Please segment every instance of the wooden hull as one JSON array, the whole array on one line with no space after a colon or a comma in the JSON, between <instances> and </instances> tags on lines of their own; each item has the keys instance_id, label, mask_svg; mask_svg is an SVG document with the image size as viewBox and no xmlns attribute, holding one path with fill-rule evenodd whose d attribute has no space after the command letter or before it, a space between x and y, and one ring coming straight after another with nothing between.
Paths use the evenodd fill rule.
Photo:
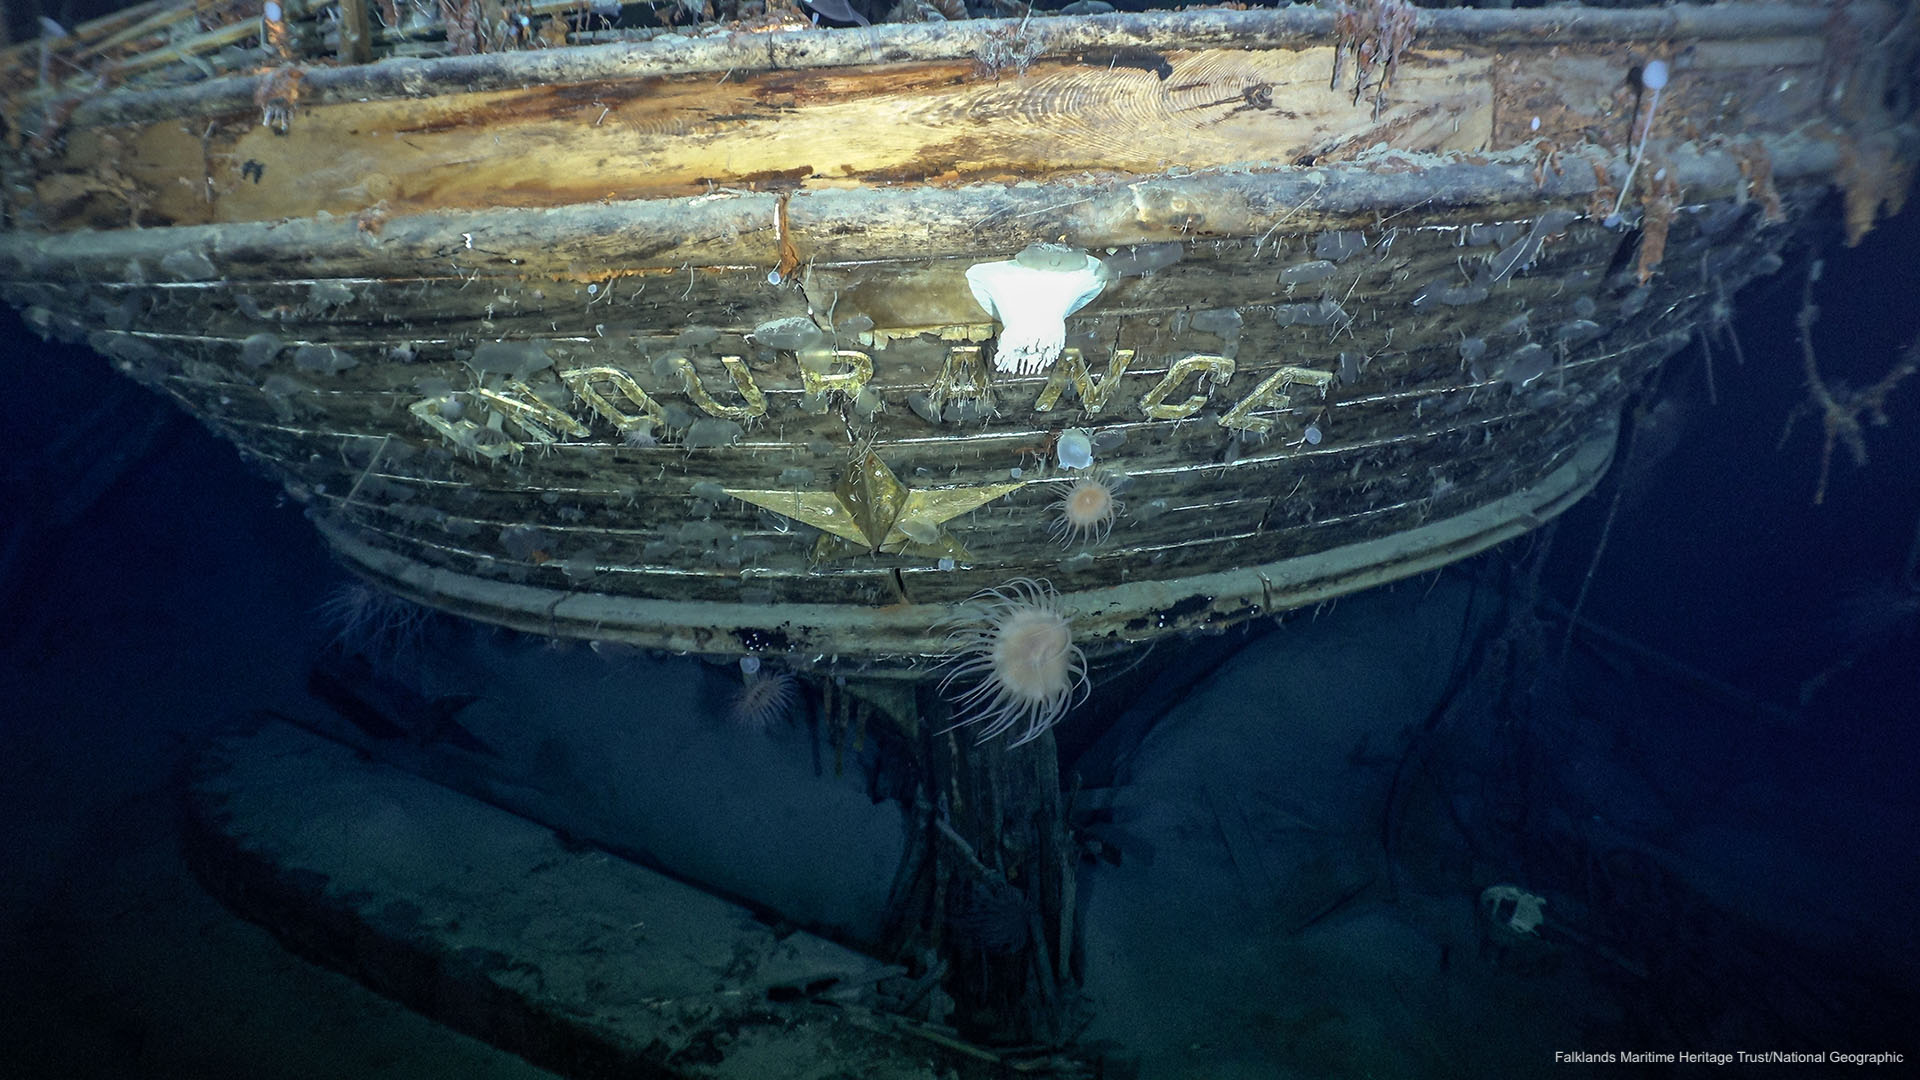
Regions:
<instances>
[{"instance_id":1,"label":"wooden hull","mask_svg":"<svg viewBox=\"0 0 1920 1080\"><path fill-rule=\"evenodd\" d=\"M1344 39L1324 12L1220 12L745 34L309 70L279 114L268 75L96 95L64 109L58 142L22 136L53 124L54 104L15 108L9 235L0 238L6 293L46 332L87 339L129 374L172 396L285 481L350 566L403 595L472 617L552 635L910 672L939 654L953 604L1019 577L1051 580L1093 653L1275 612L1441 566L1537 526L1589 491L1610 462L1622 407L1749 277L1771 270L1818 202L1839 187L1856 234L1905 189L1914 138L1885 88L1913 68L1874 48L1885 12L1864 7L1860 34L1816 9L1729 5L1708 9L1428 13L1379 98L1327 85ZM1028 374L996 366L1006 333L967 275L1040 242L1091 254L1104 270L1099 295L1065 320L1065 348ZM1059 502L1073 480L1124 478L1112 527L1059 539ZM1676 69L1652 117L1645 173L1628 180L1631 133L1651 102L1632 74L1657 57ZM1063 437L1091 443L1091 468L1062 466ZM1631 228L1603 225L1617 199Z\"/></svg>"}]
</instances>

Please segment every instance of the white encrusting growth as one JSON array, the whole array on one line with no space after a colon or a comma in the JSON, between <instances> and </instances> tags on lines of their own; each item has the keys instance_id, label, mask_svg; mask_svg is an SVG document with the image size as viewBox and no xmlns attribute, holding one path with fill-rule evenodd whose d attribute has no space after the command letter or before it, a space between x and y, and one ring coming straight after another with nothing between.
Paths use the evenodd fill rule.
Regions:
<instances>
[{"instance_id":1,"label":"white encrusting growth","mask_svg":"<svg viewBox=\"0 0 1920 1080\"><path fill-rule=\"evenodd\" d=\"M998 370L1021 374L1038 374L1060 355L1065 345L1065 319L1101 294L1107 279L1100 260L1079 250L1055 245L1033 244L1011 260L977 264L968 269L966 277L975 299L988 314L1003 324L993 360Z\"/></svg>"}]
</instances>

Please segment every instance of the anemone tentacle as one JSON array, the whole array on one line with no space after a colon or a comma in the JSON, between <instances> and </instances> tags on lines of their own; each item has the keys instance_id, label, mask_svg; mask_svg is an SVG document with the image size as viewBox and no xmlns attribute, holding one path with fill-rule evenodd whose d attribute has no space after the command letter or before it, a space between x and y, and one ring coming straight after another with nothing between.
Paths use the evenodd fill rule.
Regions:
<instances>
[{"instance_id":1,"label":"anemone tentacle","mask_svg":"<svg viewBox=\"0 0 1920 1080\"><path fill-rule=\"evenodd\" d=\"M1025 730L1012 742L1016 747L1038 737L1088 695L1085 656L1072 641L1070 620L1049 582L1019 577L973 596L952 621L957 624L947 638L946 672L938 687L945 694L958 682L973 683L952 698L956 715L947 732L966 725L980 728L977 741L991 740L1024 722Z\"/></svg>"}]
</instances>

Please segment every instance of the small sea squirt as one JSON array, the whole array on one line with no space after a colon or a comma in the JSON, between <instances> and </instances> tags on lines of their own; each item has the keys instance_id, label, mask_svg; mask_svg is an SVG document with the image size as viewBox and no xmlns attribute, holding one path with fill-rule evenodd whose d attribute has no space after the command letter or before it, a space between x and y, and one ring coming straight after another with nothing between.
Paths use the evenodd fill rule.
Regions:
<instances>
[{"instance_id":1,"label":"small sea squirt","mask_svg":"<svg viewBox=\"0 0 1920 1080\"><path fill-rule=\"evenodd\" d=\"M1056 442L1056 458L1062 468L1078 470L1089 468L1093 462L1093 439L1084 429L1069 429L1061 433Z\"/></svg>"},{"instance_id":2,"label":"small sea squirt","mask_svg":"<svg viewBox=\"0 0 1920 1080\"><path fill-rule=\"evenodd\" d=\"M955 727L978 726L978 741L987 741L1023 723L1026 728L1013 742L1014 747L1035 739L1086 698L1089 687L1084 654L1073 642L1070 616L1063 610L1058 594L1048 582L1019 578L970 598L967 611L956 618L944 663L948 670L940 685L943 693L960 681L974 684L954 698Z\"/></svg>"}]
</instances>

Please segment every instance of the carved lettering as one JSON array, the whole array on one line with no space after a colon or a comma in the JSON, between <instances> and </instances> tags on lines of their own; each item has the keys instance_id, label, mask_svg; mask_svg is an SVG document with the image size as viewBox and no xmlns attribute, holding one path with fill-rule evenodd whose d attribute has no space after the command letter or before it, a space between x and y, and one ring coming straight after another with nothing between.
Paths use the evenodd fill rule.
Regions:
<instances>
[{"instance_id":1,"label":"carved lettering","mask_svg":"<svg viewBox=\"0 0 1920 1080\"><path fill-rule=\"evenodd\" d=\"M443 398L427 398L412 403L408 408L409 413L436 431L449 445L495 462L523 450L525 445L494 432L497 437L484 437L481 433L486 430L470 419L449 420L442 413Z\"/></svg>"},{"instance_id":2,"label":"carved lettering","mask_svg":"<svg viewBox=\"0 0 1920 1080\"><path fill-rule=\"evenodd\" d=\"M1070 382L1074 387L1084 411L1091 415L1103 411L1110 397L1135 356L1135 349L1116 349L1110 355L1105 376L1097 380L1093 377L1079 348L1069 347L1064 350L1060 359L1054 366L1047 383L1033 404L1036 412L1052 411Z\"/></svg>"},{"instance_id":3,"label":"carved lettering","mask_svg":"<svg viewBox=\"0 0 1920 1080\"><path fill-rule=\"evenodd\" d=\"M1261 382L1256 388L1221 417L1218 422L1223 427L1266 434L1274 425L1272 416L1256 416L1254 411L1265 409L1284 411L1291 407L1292 399L1285 391L1294 384L1308 385L1319 389L1323 397L1334 376L1330 373L1290 366L1282 366Z\"/></svg>"},{"instance_id":4,"label":"carved lettering","mask_svg":"<svg viewBox=\"0 0 1920 1080\"><path fill-rule=\"evenodd\" d=\"M1183 419L1191 416L1207 404L1213 386L1227 384L1235 370L1235 361L1228 357L1206 354L1186 356L1172 364L1162 379L1140 399L1140 408L1151 419ZM1191 395L1182 403L1175 405L1164 404L1165 398L1191 377L1198 379L1201 391Z\"/></svg>"},{"instance_id":5,"label":"carved lettering","mask_svg":"<svg viewBox=\"0 0 1920 1080\"><path fill-rule=\"evenodd\" d=\"M559 371L560 379L587 408L624 435L656 432L665 426L666 412L660 401L621 367L600 366ZM1163 375L1139 398L1139 411L1153 420L1181 420L1197 415L1236 374L1236 360L1216 354L1192 354L1173 361ZM1056 410L1072 385L1084 412L1095 415L1115 405L1117 389L1138 358L1135 349L1112 349L1103 373L1096 377L1080 348L1065 349L1033 403L1036 414ZM1223 428L1264 434L1274 429L1275 415L1293 407L1296 385L1318 390L1323 400L1335 377L1329 372L1284 365L1269 374L1217 420ZM975 414L990 415L994 405L993 373L980 345L950 345L941 369L925 396L932 416L942 416L953 401L975 403ZM512 381L500 390L481 388L470 391L476 400L515 425L532 443L554 443L561 432L578 438L591 432L563 410L540 400L526 384ZM805 394L816 400L838 393L855 400L873 378L874 364L869 352L851 349L819 349L800 353L799 369ZM739 404L723 405L705 387L691 361L677 356L671 360L693 402L708 415L740 422L767 414L769 401L741 356L719 357L740 397ZM522 448L495 428L489 433L468 420L447 421L433 399L409 406L411 411L455 446L496 460ZM1186 397L1169 402L1186 387Z\"/></svg>"},{"instance_id":6,"label":"carved lettering","mask_svg":"<svg viewBox=\"0 0 1920 1080\"><path fill-rule=\"evenodd\" d=\"M856 398L873 376L874 368L871 356L859 350L837 349L828 353L823 351L822 357L846 366L840 370L816 370L816 364L808 362L814 358L812 351L800 354L800 367L802 382L805 393L816 398L832 393L845 394L849 400ZM824 368L830 365L817 365Z\"/></svg>"},{"instance_id":7,"label":"carved lettering","mask_svg":"<svg viewBox=\"0 0 1920 1080\"><path fill-rule=\"evenodd\" d=\"M722 405L707 391L691 361L685 357L676 355L669 359L683 378L686 393L700 408L711 416L738 421L750 420L765 415L767 408L765 396L753 379L742 358L738 356L723 356L719 359L727 371L734 386L744 400L744 405Z\"/></svg>"},{"instance_id":8,"label":"carved lettering","mask_svg":"<svg viewBox=\"0 0 1920 1080\"><path fill-rule=\"evenodd\" d=\"M983 410L992 408L991 373L984 359L982 347L976 345L950 346L941 372L929 389L928 398L934 416L943 416L946 404L951 400L964 400L977 402Z\"/></svg>"},{"instance_id":9,"label":"carved lettering","mask_svg":"<svg viewBox=\"0 0 1920 1080\"><path fill-rule=\"evenodd\" d=\"M592 431L564 411L541 400L528 385L516 379L505 382L506 393L480 386L471 391L472 395L503 416L535 441L545 444L555 443L559 440L553 429L557 429L575 437L588 437Z\"/></svg>"},{"instance_id":10,"label":"carved lettering","mask_svg":"<svg viewBox=\"0 0 1920 1080\"><path fill-rule=\"evenodd\" d=\"M650 433L665 426L665 409L633 379L629 373L619 368L603 366L562 371L558 375L572 392L594 412L613 426L624 436L635 431ZM641 410L641 415L630 414L616 405L609 394L603 393L596 384L603 381L610 383L613 390L628 402Z\"/></svg>"}]
</instances>

